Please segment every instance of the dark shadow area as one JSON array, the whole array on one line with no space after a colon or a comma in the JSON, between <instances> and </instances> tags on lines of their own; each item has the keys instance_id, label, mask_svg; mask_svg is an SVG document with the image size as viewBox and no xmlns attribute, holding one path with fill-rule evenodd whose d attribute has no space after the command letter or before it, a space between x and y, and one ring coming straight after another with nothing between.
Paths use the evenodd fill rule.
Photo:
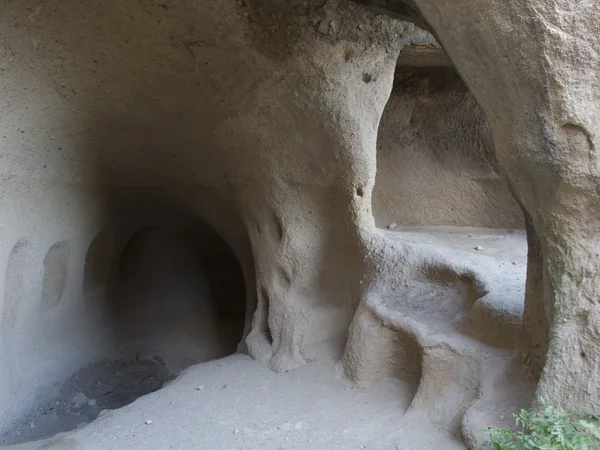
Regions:
<instances>
[{"instance_id":1,"label":"dark shadow area","mask_svg":"<svg viewBox=\"0 0 600 450\"><path fill-rule=\"evenodd\" d=\"M148 189L129 189L120 193L111 214L111 239L106 241L112 244L112 256L107 278L104 282L106 293L104 299L94 299L107 321L116 354L125 356L132 355L143 358L159 355L170 372L174 373L192 364L225 356L235 352L244 329L246 293L242 270L231 250L219 235L199 217L184 207L173 202L160 191Z\"/></svg>"},{"instance_id":2,"label":"dark shadow area","mask_svg":"<svg viewBox=\"0 0 600 450\"><path fill-rule=\"evenodd\" d=\"M91 243L86 256L82 288L87 302L85 312L96 319L99 330L98 343L106 347L107 357L79 370L63 383L54 387L54 393L48 400L20 419L12 429L0 438L1 444L13 444L42 438L73 429L97 418L103 411L122 407L142 396L157 390L189 365L224 357L236 352L244 331L246 308L246 289L241 267L228 245L204 220L155 189L128 189L115 194L105 228ZM46 270L44 294L48 302L56 303L61 296L63 273Z\"/></svg>"}]
</instances>

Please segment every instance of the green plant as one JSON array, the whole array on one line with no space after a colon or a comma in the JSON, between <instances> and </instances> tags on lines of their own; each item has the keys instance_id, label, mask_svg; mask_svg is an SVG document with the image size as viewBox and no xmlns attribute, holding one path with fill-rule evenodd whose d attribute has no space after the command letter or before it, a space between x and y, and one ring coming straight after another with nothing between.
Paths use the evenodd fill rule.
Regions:
<instances>
[{"instance_id":1,"label":"green plant","mask_svg":"<svg viewBox=\"0 0 600 450\"><path fill-rule=\"evenodd\" d=\"M540 412L530 412L523 410L518 414L514 416L519 430L515 431L499 428L491 428L485 432L490 435L490 441L486 445L497 450L600 450L600 429L598 425L599 415L588 413L565 412L540 400L544 409Z\"/></svg>"}]
</instances>

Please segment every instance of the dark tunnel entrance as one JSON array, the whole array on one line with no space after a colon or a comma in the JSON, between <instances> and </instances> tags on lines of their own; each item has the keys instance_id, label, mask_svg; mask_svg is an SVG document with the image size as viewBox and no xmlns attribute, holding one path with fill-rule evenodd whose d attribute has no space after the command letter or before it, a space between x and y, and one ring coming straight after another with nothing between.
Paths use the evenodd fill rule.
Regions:
<instances>
[{"instance_id":1,"label":"dark tunnel entrance","mask_svg":"<svg viewBox=\"0 0 600 450\"><path fill-rule=\"evenodd\" d=\"M242 272L235 258L221 240L204 229L192 229L182 230L171 227L145 227L135 232L122 251L113 288L107 304L119 351L125 354L146 355L159 354L171 372L176 372L194 363L218 358L235 352L243 330L245 314L245 294Z\"/></svg>"},{"instance_id":2,"label":"dark tunnel entrance","mask_svg":"<svg viewBox=\"0 0 600 450\"><path fill-rule=\"evenodd\" d=\"M103 349L101 358L82 368L60 385L49 399L18 420L12 428L0 438L0 444L13 444L42 438L73 429L93 420L106 411L122 407L142 396L157 390L190 365L224 357L236 352L243 334L246 314L246 291L242 269L233 252L223 239L201 218L191 211L152 192L136 190L119 195L102 231L90 245L86 256L83 283L85 317L80 318L94 324L94 345Z\"/></svg>"}]
</instances>

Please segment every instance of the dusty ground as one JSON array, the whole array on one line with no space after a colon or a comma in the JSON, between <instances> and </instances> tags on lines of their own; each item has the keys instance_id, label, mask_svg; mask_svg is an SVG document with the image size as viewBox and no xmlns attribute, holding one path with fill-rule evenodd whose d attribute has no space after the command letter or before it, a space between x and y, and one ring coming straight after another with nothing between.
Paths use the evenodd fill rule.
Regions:
<instances>
[{"instance_id":1,"label":"dusty ground","mask_svg":"<svg viewBox=\"0 0 600 450\"><path fill-rule=\"evenodd\" d=\"M347 382L333 377L333 362L308 365L292 372L277 374L243 354L191 367L179 378L166 387L119 410L108 412L92 423L71 433L59 435L47 441L35 442L7 448L22 449L84 449L88 450L157 449L341 449L390 449L415 450L424 448L446 450L465 448L449 436L422 422L416 424L404 413L412 396L413 388L396 380L385 380L368 389L357 389Z\"/></svg>"},{"instance_id":2,"label":"dusty ground","mask_svg":"<svg viewBox=\"0 0 600 450\"><path fill-rule=\"evenodd\" d=\"M89 366L77 372L67 380L56 395L35 409L19 421L6 433L0 437L0 444L12 444L25 442L51 436L59 432L69 431L96 419L103 411L121 408L142 396L160 389L166 381L171 380L173 376L159 356L154 359L104 360Z\"/></svg>"},{"instance_id":3,"label":"dusty ground","mask_svg":"<svg viewBox=\"0 0 600 450\"><path fill-rule=\"evenodd\" d=\"M312 345L303 356L308 360L320 360L293 371L278 374L245 355L236 355L192 366L170 383L173 374L159 357L97 363L79 372L66 382L57 396L22 419L4 439L4 444L14 444L68 430L45 441L29 442L6 448L21 449L84 449L88 450L157 449L356 449L449 450L466 448L440 422L444 407L439 398L434 399L435 410L427 415L423 406L409 409L423 380L382 379L367 387L359 388L338 376L334 367L340 356L345 340L334 343ZM526 264L526 241L523 231L440 227L415 228L395 227L383 232L384 238L433 249L438 256L454 261L458 267L474 267L473 276L480 277L490 290L488 305L508 318L521 316ZM477 432L491 425L509 426L503 419L515 412L520 401L529 402L529 386L520 373L521 365L511 366L514 351L509 348L492 348L474 339L470 332L445 318L438 323L432 313L462 296L462 290L453 297L448 287L440 286L445 296L425 310L430 312L423 316L410 309L411 303L404 299L402 317L412 317L425 327L432 326L443 340L461 348L468 344L487 362L485 384L477 387L477 397L469 400L471 407L463 431ZM450 378L441 386L451 391L461 384ZM506 327L487 331L501 335L512 329L509 322ZM410 289L417 292L418 283L411 281ZM487 367L497 363L498 369ZM152 392L131 403L139 396Z\"/></svg>"}]
</instances>

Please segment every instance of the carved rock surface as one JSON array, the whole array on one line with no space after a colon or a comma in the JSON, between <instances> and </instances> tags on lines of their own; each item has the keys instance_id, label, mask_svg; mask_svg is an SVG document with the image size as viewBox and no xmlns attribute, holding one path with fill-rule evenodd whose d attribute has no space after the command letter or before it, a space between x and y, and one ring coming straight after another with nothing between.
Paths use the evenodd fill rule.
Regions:
<instances>
[{"instance_id":1,"label":"carved rock surface","mask_svg":"<svg viewBox=\"0 0 600 450\"><path fill-rule=\"evenodd\" d=\"M192 364L242 351L279 374L337 354L336 373L364 386L392 377L403 381L412 394L403 424L425 422L477 449L482 442L480 430L534 400L534 391L564 407L600 408L598 277L599 180L596 150L600 128L598 44L599 14L591 0L577 6L572 1L358 1L376 12L345 0L268 0L58 2L25 0L0 6L0 157L0 431L5 431L77 371L101 360L125 358L134 365L153 357L174 373Z\"/></svg>"}]
</instances>

